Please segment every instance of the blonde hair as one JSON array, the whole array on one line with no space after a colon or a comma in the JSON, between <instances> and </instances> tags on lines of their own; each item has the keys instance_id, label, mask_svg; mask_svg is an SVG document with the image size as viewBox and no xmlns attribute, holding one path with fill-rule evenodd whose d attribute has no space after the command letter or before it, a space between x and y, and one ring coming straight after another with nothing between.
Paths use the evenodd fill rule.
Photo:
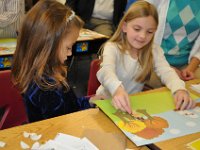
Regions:
<instances>
[{"instance_id":1,"label":"blonde hair","mask_svg":"<svg viewBox=\"0 0 200 150\"><path fill-rule=\"evenodd\" d=\"M59 56L59 50L60 46L64 38L69 34L74 34L69 31L75 27L79 29L83 27L83 21L77 16L75 16L71 9L54 0L40 0L28 13L25 18L21 28L17 42L17 47L14 56L12 67L12 75L13 83L18 86L21 92L25 93L31 83L34 82L42 89L47 90L57 88L63 86L68 90L68 84L66 80L67 70L66 66L60 61ZM48 80L52 78L55 82L53 83Z\"/></svg>"},{"instance_id":2,"label":"blonde hair","mask_svg":"<svg viewBox=\"0 0 200 150\"><path fill-rule=\"evenodd\" d=\"M122 25L123 27L124 22L128 22L134 19L142 17L152 16L157 24L158 26L158 16L157 11L155 7L149 3L141 0L142 1L137 1L132 4L124 15L119 24L117 29L114 34L107 42L112 42L117 43L117 45L119 49L122 53L125 53L126 50L131 50L131 46L128 41L126 35L122 30ZM153 37L152 40L144 47L138 52L138 60L142 68L142 72L141 73L136 80L136 81L141 82L143 82L150 79L150 76L153 69L153 62L152 49ZM102 46L101 55L103 52L103 48Z\"/></svg>"}]
</instances>

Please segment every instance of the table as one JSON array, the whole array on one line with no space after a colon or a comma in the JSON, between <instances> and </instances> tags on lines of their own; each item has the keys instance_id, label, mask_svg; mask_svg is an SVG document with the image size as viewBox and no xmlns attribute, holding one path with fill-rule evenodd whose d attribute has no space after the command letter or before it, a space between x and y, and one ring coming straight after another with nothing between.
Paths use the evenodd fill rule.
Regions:
<instances>
[{"instance_id":1,"label":"table","mask_svg":"<svg viewBox=\"0 0 200 150\"><path fill-rule=\"evenodd\" d=\"M90 128L88 129L93 129L105 132L117 133L125 137L121 131L103 112L97 108L93 109L90 109L70 114L65 115L34 123L29 124L8 129L2 130L0 132L0 141L6 142L7 146L5 149L20 149L19 141L23 140L29 144L34 144L29 141L28 142L24 140L23 133L24 131L37 133L38 134L42 134L42 137L39 142L41 143L55 137L56 134L60 132L62 133L69 134L74 136L81 137L84 130ZM163 149L161 150L188 150L185 144L192 142L200 137L200 132L192 134L160 142L148 146L155 150ZM131 148L135 150L148 150L147 146L138 147L127 138L127 148ZM143 94L151 92L156 92L169 90L165 87L157 89L138 93L139 94ZM200 79L187 82L187 88L191 84L200 82Z\"/></svg>"},{"instance_id":2,"label":"table","mask_svg":"<svg viewBox=\"0 0 200 150\"><path fill-rule=\"evenodd\" d=\"M4 141L6 143L6 147L1 149L9 149L13 150L20 149L20 141L22 140L28 144L33 144L32 140L28 140L23 137L23 132L25 131L33 133L42 134L42 138L38 142L42 143L46 141L55 137L57 133L62 133L69 134L74 136L81 137L84 130L89 128L90 129L94 129L99 131L116 133L125 136L121 131L103 112L97 108L93 109L90 109L69 114L49 119L38 122L33 123L3 130L0 131L0 141ZM127 148L130 148L134 150L149 150L146 146L138 147L128 139L127 140Z\"/></svg>"},{"instance_id":3,"label":"table","mask_svg":"<svg viewBox=\"0 0 200 150\"><path fill-rule=\"evenodd\" d=\"M85 54L96 54L101 46L109 37L107 36L96 32L88 29L81 29L80 34L78 38L76 43L74 45L72 49L74 50L72 50L73 52L73 56L77 56Z\"/></svg>"},{"instance_id":4,"label":"table","mask_svg":"<svg viewBox=\"0 0 200 150\"><path fill-rule=\"evenodd\" d=\"M97 33L97 32L86 29L81 29L80 34L77 40L77 41L72 48L73 57L74 56L78 56L95 54L97 53L101 45L109 38L108 36ZM12 58L13 55L15 51L16 45L16 39L0 39L0 68L1 70L10 69Z\"/></svg>"}]
</instances>

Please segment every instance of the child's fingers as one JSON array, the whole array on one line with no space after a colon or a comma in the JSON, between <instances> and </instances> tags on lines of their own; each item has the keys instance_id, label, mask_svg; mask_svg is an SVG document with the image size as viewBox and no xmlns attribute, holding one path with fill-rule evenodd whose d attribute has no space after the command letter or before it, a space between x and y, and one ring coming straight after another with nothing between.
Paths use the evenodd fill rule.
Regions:
<instances>
[{"instance_id":1,"label":"child's fingers","mask_svg":"<svg viewBox=\"0 0 200 150\"><path fill-rule=\"evenodd\" d=\"M119 98L114 98L113 100L113 104L116 109L119 109L125 112L126 112L126 111L121 104Z\"/></svg>"},{"instance_id":2,"label":"child's fingers","mask_svg":"<svg viewBox=\"0 0 200 150\"><path fill-rule=\"evenodd\" d=\"M130 102L129 97L126 97L126 101L125 99L126 105L125 103L124 107L129 114L133 113L132 112Z\"/></svg>"},{"instance_id":3,"label":"child's fingers","mask_svg":"<svg viewBox=\"0 0 200 150\"><path fill-rule=\"evenodd\" d=\"M131 113L130 101L128 95L126 95L122 98L124 99L121 99L120 104L121 102L121 105L125 111L129 113L130 115Z\"/></svg>"},{"instance_id":4,"label":"child's fingers","mask_svg":"<svg viewBox=\"0 0 200 150\"><path fill-rule=\"evenodd\" d=\"M187 108L188 104L188 100L183 99L180 107L180 110L185 110Z\"/></svg>"},{"instance_id":5,"label":"child's fingers","mask_svg":"<svg viewBox=\"0 0 200 150\"><path fill-rule=\"evenodd\" d=\"M125 112L131 113L130 105L129 101L130 100L125 97L122 98L116 97L113 99L113 101L115 108L119 109Z\"/></svg>"},{"instance_id":6,"label":"child's fingers","mask_svg":"<svg viewBox=\"0 0 200 150\"><path fill-rule=\"evenodd\" d=\"M191 98L187 107L187 109L191 109L195 107L196 106L196 102L193 100Z\"/></svg>"},{"instance_id":7,"label":"child's fingers","mask_svg":"<svg viewBox=\"0 0 200 150\"><path fill-rule=\"evenodd\" d=\"M176 104L175 102L176 107L176 110L179 110L181 106L182 102L182 99L179 100L177 96L176 99Z\"/></svg>"}]
</instances>

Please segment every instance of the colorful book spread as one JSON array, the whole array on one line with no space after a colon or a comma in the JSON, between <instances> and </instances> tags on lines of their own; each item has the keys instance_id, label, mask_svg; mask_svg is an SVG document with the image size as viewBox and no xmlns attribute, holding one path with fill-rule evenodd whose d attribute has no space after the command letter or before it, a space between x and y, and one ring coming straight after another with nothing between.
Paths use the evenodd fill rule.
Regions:
<instances>
[{"instance_id":1,"label":"colorful book spread","mask_svg":"<svg viewBox=\"0 0 200 150\"><path fill-rule=\"evenodd\" d=\"M11 66L12 59L12 55L14 54L16 47L16 39L12 38L14 39L0 39L0 69L5 68L10 68Z\"/></svg>"},{"instance_id":2,"label":"colorful book spread","mask_svg":"<svg viewBox=\"0 0 200 150\"><path fill-rule=\"evenodd\" d=\"M0 55L10 55L14 54L14 52L16 48L16 39L0 39Z\"/></svg>"},{"instance_id":3,"label":"colorful book spread","mask_svg":"<svg viewBox=\"0 0 200 150\"><path fill-rule=\"evenodd\" d=\"M142 95L136 95L130 97L133 114L131 115L115 109L112 105L110 100L102 100L94 101L97 105L105 114L109 116L112 121L122 130L126 136L138 146L154 143L169 139L186 135L198 132L200 132L200 99L195 99L198 98L194 95L191 96L197 101L199 105L195 108L190 110L178 111L174 110L175 108L172 95L169 91L165 91L161 92L154 92Z\"/></svg>"}]
</instances>

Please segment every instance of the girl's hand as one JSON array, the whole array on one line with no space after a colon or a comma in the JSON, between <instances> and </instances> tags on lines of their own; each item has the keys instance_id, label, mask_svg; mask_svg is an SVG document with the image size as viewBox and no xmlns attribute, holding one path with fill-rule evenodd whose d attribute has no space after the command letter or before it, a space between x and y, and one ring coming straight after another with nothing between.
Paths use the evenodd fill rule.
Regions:
<instances>
[{"instance_id":1,"label":"girl's hand","mask_svg":"<svg viewBox=\"0 0 200 150\"><path fill-rule=\"evenodd\" d=\"M180 79L185 81L184 78L184 76L182 76L182 71L176 68L177 67L172 67L175 71L179 77Z\"/></svg>"},{"instance_id":2,"label":"girl's hand","mask_svg":"<svg viewBox=\"0 0 200 150\"><path fill-rule=\"evenodd\" d=\"M94 107L95 105L94 100L101 100L105 99L105 96L103 95L93 95L95 96L90 97L89 102L91 107Z\"/></svg>"},{"instance_id":3,"label":"girl's hand","mask_svg":"<svg viewBox=\"0 0 200 150\"><path fill-rule=\"evenodd\" d=\"M129 97L127 93L122 86L119 86L114 95L112 99L112 103L115 108L118 109L123 110L121 111L128 112L130 114L132 113L131 110L130 102Z\"/></svg>"},{"instance_id":4,"label":"girl's hand","mask_svg":"<svg viewBox=\"0 0 200 150\"><path fill-rule=\"evenodd\" d=\"M194 100L192 100L187 91L183 90L177 90L174 95L174 98L176 110L181 110L190 109L195 107L196 103Z\"/></svg>"},{"instance_id":5,"label":"girl's hand","mask_svg":"<svg viewBox=\"0 0 200 150\"><path fill-rule=\"evenodd\" d=\"M97 100L101 100L105 99L105 96L103 95L95 95L89 98L91 99L89 101Z\"/></svg>"},{"instance_id":6,"label":"girl's hand","mask_svg":"<svg viewBox=\"0 0 200 150\"><path fill-rule=\"evenodd\" d=\"M183 69L181 74L185 82L186 81L194 79L194 73L188 69L186 68L184 69Z\"/></svg>"}]
</instances>

